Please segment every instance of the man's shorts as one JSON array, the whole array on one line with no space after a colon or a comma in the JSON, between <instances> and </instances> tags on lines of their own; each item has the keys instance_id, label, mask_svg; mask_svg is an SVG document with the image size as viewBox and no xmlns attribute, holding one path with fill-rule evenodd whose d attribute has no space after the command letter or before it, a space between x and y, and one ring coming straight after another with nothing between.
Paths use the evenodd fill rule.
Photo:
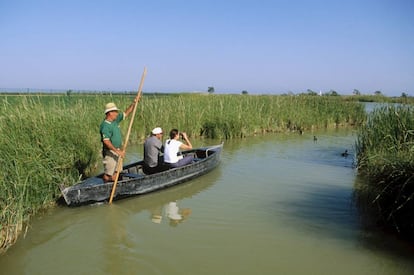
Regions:
<instances>
[{"instance_id":1,"label":"man's shorts","mask_svg":"<svg viewBox=\"0 0 414 275\"><path fill-rule=\"evenodd\" d=\"M108 150L104 152L103 164L104 168L104 173L111 176L115 174L119 157L115 152L111 150Z\"/></svg>"}]
</instances>

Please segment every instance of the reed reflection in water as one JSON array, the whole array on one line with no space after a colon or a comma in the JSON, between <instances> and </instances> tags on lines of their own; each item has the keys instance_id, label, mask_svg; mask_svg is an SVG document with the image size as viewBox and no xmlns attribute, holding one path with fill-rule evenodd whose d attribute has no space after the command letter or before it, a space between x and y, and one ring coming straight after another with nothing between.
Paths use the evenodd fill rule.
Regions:
<instances>
[{"instance_id":1,"label":"reed reflection in water","mask_svg":"<svg viewBox=\"0 0 414 275\"><path fill-rule=\"evenodd\" d=\"M356 172L353 168L353 145L355 138L353 131L343 131L312 132L301 135L273 135L226 142L220 166L208 174L184 184L155 193L114 202L111 206L104 204L74 208L61 207L36 217L25 239L21 240L0 259L0 274L251 274L413 274L412 251L410 247L389 236L367 231L361 226L358 211L353 202L353 186L356 179ZM350 156L342 157L343 150L348 150ZM141 154L141 148L137 147L135 151Z\"/></svg>"}]
</instances>

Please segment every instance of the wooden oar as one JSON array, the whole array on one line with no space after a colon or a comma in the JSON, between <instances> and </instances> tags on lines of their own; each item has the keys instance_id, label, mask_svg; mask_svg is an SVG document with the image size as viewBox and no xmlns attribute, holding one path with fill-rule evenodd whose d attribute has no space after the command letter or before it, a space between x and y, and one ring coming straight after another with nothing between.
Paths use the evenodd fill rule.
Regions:
<instances>
[{"instance_id":1,"label":"wooden oar","mask_svg":"<svg viewBox=\"0 0 414 275\"><path fill-rule=\"evenodd\" d=\"M146 67L144 67L144 71L142 75L137 95L137 101L134 106L132 114L132 117L130 121L127 134L123 145L122 152L125 153L126 151L127 146L134 119L138 103L140 99L142 93L142 89L147 70L146 71ZM116 174L111 193L110 197L109 204L111 204L114 196L118 180L120 173L123 167L122 163L122 161L123 163L121 155L118 160L117 166L117 170Z\"/></svg>"}]
</instances>

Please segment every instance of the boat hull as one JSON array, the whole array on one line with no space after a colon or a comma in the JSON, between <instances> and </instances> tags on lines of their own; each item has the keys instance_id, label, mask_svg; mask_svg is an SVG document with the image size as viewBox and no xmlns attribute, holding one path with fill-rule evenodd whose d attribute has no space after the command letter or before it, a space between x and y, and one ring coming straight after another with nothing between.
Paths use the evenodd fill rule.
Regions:
<instances>
[{"instance_id":1,"label":"boat hull","mask_svg":"<svg viewBox=\"0 0 414 275\"><path fill-rule=\"evenodd\" d=\"M184 155L193 154L196 160L191 164L181 167L171 169L158 173L150 175L145 175L142 171L143 160L124 166L117 184L114 196L114 200L143 194L167 188L200 176L207 173L216 167L220 161L223 144L219 145L195 149L184 152ZM69 187L61 188L62 195L67 205L71 206L75 206L105 201L109 199L112 190L113 182L108 182L104 183L101 175L95 177L87 179L79 183Z\"/></svg>"}]
</instances>

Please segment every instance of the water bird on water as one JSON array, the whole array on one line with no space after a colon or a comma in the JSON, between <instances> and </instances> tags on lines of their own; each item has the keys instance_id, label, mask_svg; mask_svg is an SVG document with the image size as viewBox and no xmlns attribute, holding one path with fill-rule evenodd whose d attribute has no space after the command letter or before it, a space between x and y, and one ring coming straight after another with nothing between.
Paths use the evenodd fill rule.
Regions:
<instances>
[{"instance_id":1,"label":"water bird on water","mask_svg":"<svg viewBox=\"0 0 414 275\"><path fill-rule=\"evenodd\" d=\"M315 144L317 141L317 137L315 135L313 139L314 141Z\"/></svg>"},{"instance_id":2,"label":"water bird on water","mask_svg":"<svg viewBox=\"0 0 414 275\"><path fill-rule=\"evenodd\" d=\"M348 150L344 150L346 151L341 154L343 157L347 157L349 154L348 155Z\"/></svg>"}]
</instances>

